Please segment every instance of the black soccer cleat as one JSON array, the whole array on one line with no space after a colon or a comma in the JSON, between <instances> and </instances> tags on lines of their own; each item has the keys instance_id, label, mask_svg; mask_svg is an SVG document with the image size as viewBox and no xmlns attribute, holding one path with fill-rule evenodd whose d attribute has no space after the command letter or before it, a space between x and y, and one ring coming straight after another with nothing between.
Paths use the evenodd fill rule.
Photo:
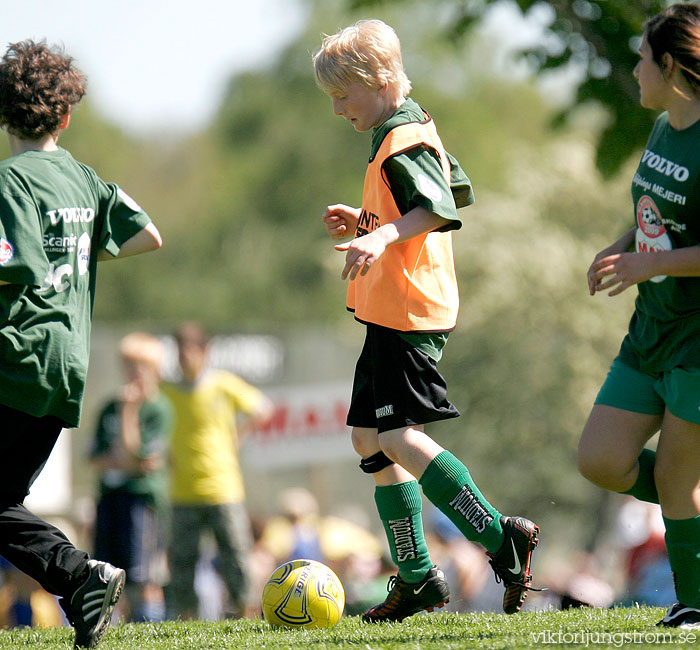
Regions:
<instances>
[{"instance_id":1,"label":"black soccer cleat","mask_svg":"<svg viewBox=\"0 0 700 650\"><path fill-rule=\"evenodd\" d=\"M503 606L504 612L508 614L516 613L521 610L528 590L537 590L531 587L532 577L530 570L532 552L539 542L539 528L532 522L522 517L510 517L502 516L501 523L505 538L501 547L495 554L487 553L490 558L489 562L495 572L497 582L503 582L505 587Z\"/></svg>"},{"instance_id":2,"label":"black soccer cleat","mask_svg":"<svg viewBox=\"0 0 700 650\"><path fill-rule=\"evenodd\" d=\"M669 609L665 617L657 624L658 626L685 629L700 629L700 609L685 606L679 603L674 603Z\"/></svg>"},{"instance_id":3,"label":"black soccer cleat","mask_svg":"<svg viewBox=\"0 0 700 650\"><path fill-rule=\"evenodd\" d=\"M444 573L438 567L433 567L428 572L423 580L415 584L406 583L399 575L390 577L387 587L389 594L384 602L365 611L362 617L363 622L374 623L389 621L400 622L405 618L423 610L431 612L437 607L442 607L450 600L449 589Z\"/></svg>"},{"instance_id":4,"label":"black soccer cleat","mask_svg":"<svg viewBox=\"0 0 700 650\"><path fill-rule=\"evenodd\" d=\"M120 597L125 581L126 574L124 570L115 567L108 563L88 559L89 573L87 579L76 591L70 599L62 598L60 603L70 623L76 630L74 648L85 648L92 649L97 647L109 626L114 608Z\"/></svg>"}]
</instances>

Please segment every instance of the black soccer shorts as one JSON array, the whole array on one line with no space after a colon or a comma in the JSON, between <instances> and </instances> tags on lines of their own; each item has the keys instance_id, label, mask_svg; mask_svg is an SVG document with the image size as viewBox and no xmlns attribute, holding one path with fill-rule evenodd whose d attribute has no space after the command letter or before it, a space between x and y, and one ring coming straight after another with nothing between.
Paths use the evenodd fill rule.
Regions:
<instances>
[{"instance_id":1,"label":"black soccer shorts","mask_svg":"<svg viewBox=\"0 0 700 650\"><path fill-rule=\"evenodd\" d=\"M436 361L401 337L397 331L374 325L368 323L365 342L355 369L352 397L347 419L348 426L378 429L379 433L390 430L458 417L460 412L447 399L447 387L444 379L437 369Z\"/></svg>"}]
</instances>

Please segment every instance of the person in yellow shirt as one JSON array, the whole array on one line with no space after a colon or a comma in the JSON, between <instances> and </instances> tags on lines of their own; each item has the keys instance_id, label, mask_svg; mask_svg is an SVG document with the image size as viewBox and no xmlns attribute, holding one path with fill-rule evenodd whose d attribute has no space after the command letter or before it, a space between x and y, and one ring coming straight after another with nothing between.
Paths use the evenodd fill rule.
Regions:
<instances>
[{"instance_id":1,"label":"person in yellow shirt","mask_svg":"<svg viewBox=\"0 0 700 650\"><path fill-rule=\"evenodd\" d=\"M164 382L163 391L172 401L175 421L170 450L170 490L172 509L172 533L169 546L172 597L175 616L184 619L196 618L199 604L194 585L195 569L199 555L199 541L203 531L210 530L216 542L220 561L217 567L230 596L231 616L243 616L248 585L246 557L251 545L250 521L245 506L245 494L238 454L238 432L235 419L242 414L253 425L265 423L272 414L272 404L260 391L232 373L207 368L208 335L198 323L185 323L175 333L182 376L180 382Z\"/></svg>"}]
</instances>

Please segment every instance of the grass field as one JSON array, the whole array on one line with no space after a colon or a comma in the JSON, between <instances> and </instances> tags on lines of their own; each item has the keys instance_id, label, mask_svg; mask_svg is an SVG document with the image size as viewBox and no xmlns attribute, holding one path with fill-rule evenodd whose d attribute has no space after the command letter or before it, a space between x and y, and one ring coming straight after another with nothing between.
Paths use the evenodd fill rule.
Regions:
<instances>
[{"instance_id":1,"label":"grass field","mask_svg":"<svg viewBox=\"0 0 700 650\"><path fill-rule=\"evenodd\" d=\"M509 650L544 648L655 648L675 646L700 646L700 631L669 630L655 627L666 611L658 608L616 608L611 610L591 609L523 613L512 616L501 614L445 614L417 615L399 624L365 625L356 617L346 617L334 628L322 630L285 630L272 628L261 620L245 620L210 623L205 622L117 625L111 628L100 646L102 650L216 650L222 649L269 650L334 650L339 648L365 650L460 650L464 649ZM0 650L55 650L72 648L73 633L70 629L48 630L25 629L0 632Z\"/></svg>"}]
</instances>

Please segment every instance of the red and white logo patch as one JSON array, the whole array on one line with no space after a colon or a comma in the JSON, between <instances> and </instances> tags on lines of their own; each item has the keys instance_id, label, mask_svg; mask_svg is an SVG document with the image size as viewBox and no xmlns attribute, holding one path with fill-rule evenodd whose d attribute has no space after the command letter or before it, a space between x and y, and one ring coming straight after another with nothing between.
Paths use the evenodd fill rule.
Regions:
<instances>
[{"instance_id":1,"label":"red and white logo patch","mask_svg":"<svg viewBox=\"0 0 700 650\"><path fill-rule=\"evenodd\" d=\"M662 220L660 212L652 198L647 195L643 195L638 202L636 212L637 224L646 237L655 238L665 234L666 230Z\"/></svg>"},{"instance_id":2,"label":"red and white logo patch","mask_svg":"<svg viewBox=\"0 0 700 650\"><path fill-rule=\"evenodd\" d=\"M14 247L10 242L5 239L0 237L0 265L4 265L11 261L14 256Z\"/></svg>"},{"instance_id":3,"label":"red and white logo patch","mask_svg":"<svg viewBox=\"0 0 700 650\"><path fill-rule=\"evenodd\" d=\"M639 253L649 253L673 250L673 245L664 225L660 212L652 198L644 194L638 201L636 209L637 229L635 235L635 250ZM650 278L650 282L659 283L667 278L664 274Z\"/></svg>"}]
</instances>

